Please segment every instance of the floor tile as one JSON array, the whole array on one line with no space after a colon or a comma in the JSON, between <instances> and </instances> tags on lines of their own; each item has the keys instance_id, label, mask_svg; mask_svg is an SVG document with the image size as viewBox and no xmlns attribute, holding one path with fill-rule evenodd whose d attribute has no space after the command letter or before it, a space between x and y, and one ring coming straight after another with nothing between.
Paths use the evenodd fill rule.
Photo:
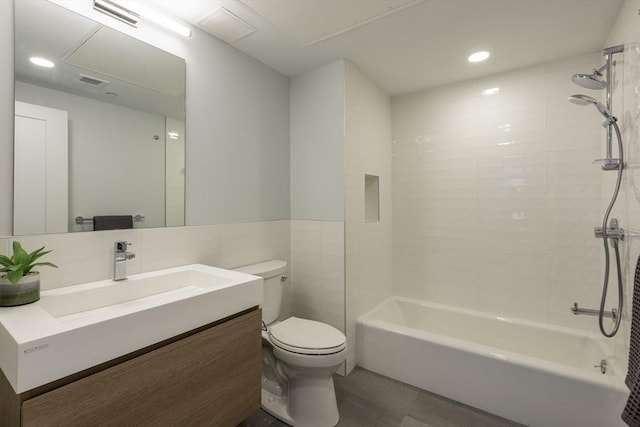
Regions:
<instances>
[{"instance_id":1,"label":"floor tile","mask_svg":"<svg viewBox=\"0 0 640 427\"><path fill-rule=\"evenodd\" d=\"M522 427L521 425L438 395L430 393L361 368L356 368L346 377L338 375L334 376L334 381L340 418L337 427ZM287 425L262 410L258 410L237 427L286 427Z\"/></svg>"},{"instance_id":2,"label":"floor tile","mask_svg":"<svg viewBox=\"0 0 640 427\"><path fill-rule=\"evenodd\" d=\"M371 401L344 390L338 390L337 395L338 407L340 415L340 420L337 427L400 427L405 413L391 410L384 407L371 402Z\"/></svg>"},{"instance_id":3,"label":"floor tile","mask_svg":"<svg viewBox=\"0 0 640 427\"><path fill-rule=\"evenodd\" d=\"M411 417L434 427L516 427L521 425L516 423L480 410L429 392L421 391L407 414Z\"/></svg>"},{"instance_id":4,"label":"floor tile","mask_svg":"<svg viewBox=\"0 0 640 427\"><path fill-rule=\"evenodd\" d=\"M282 422L261 409L256 411L236 427L288 427L287 424Z\"/></svg>"},{"instance_id":5,"label":"floor tile","mask_svg":"<svg viewBox=\"0 0 640 427\"><path fill-rule=\"evenodd\" d=\"M417 420L409 416L405 416L402 421L402 422L399 427L434 427L430 425Z\"/></svg>"},{"instance_id":6,"label":"floor tile","mask_svg":"<svg viewBox=\"0 0 640 427\"><path fill-rule=\"evenodd\" d=\"M335 385L337 390L346 390L351 393L367 400L386 410L397 412L406 413L419 393L419 389L392 379L383 376L360 368L355 368L347 377L335 378Z\"/></svg>"}]
</instances>

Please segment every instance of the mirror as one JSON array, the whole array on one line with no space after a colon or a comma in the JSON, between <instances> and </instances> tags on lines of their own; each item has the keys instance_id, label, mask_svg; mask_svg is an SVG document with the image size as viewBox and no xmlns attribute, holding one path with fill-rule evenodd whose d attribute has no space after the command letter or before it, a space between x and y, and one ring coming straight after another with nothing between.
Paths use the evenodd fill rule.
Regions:
<instances>
[{"instance_id":1,"label":"mirror","mask_svg":"<svg viewBox=\"0 0 640 427\"><path fill-rule=\"evenodd\" d=\"M15 90L16 112L14 154L14 235L37 234L94 230L93 217L107 215L132 216L134 228L173 226L184 225L185 131L185 60L180 58L89 19L55 4L44 1L16 1L15 6ZM53 61L54 66L48 68L32 64L33 56Z\"/></svg>"}]
</instances>

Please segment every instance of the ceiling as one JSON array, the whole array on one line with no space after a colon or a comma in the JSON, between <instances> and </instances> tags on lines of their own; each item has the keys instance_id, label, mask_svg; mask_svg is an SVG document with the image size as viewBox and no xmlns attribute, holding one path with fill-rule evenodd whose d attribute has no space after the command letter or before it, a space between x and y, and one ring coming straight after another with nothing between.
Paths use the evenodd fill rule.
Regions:
<instances>
[{"instance_id":1,"label":"ceiling","mask_svg":"<svg viewBox=\"0 0 640 427\"><path fill-rule=\"evenodd\" d=\"M294 76L341 58L347 58L391 96L527 66L561 58L600 50L624 0L153 0L156 5L174 15L211 33L221 25L233 25L232 18L220 23L209 18L224 6L225 17L236 18L244 27L226 42L287 76ZM488 50L492 55L487 61L475 64L467 63L467 55L478 50Z\"/></svg>"}]
</instances>

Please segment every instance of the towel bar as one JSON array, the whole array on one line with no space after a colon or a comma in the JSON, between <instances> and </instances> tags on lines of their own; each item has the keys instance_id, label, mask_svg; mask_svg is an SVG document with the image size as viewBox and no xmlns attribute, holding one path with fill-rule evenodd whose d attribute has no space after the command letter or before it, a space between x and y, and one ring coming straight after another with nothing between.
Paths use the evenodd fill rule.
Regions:
<instances>
[{"instance_id":1,"label":"towel bar","mask_svg":"<svg viewBox=\"0 0 640 427\"><path fill-rule=\"evenodd\" d=\"M82 216L76 216L74 221L78 224L88 223L93 222L93 218L86 218ZM140 214L137 214L132 217L133 221L144 221L146 217Z\"/></svg>"}]
</instances>

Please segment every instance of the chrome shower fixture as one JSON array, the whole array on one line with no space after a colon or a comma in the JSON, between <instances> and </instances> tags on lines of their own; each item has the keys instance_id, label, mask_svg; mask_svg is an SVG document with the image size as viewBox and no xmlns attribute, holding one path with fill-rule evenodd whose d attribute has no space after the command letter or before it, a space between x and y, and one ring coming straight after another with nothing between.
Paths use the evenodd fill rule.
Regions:
<instances>
[{"instance_id":1,"label":"chrome shower fixture","mask_svg":"<svg viewBox=\"0 0 640 427\"><path fill-rule=\"evenodd\" d=\"M591 74L574 74L571 79L573 82L582 87L595 90L604 89L605 91L604 104L586 95L574 95L568 98L570 101L580 105L587 105L590 103L596 106L598 109L607 119L604 125L606 128L606 157L603 164L603 170L614 170L618 169L617 163L612 154L613 136L612 124L617 120L612 114L613 109L612 100L612 96L614 77L614 68L617 62L613 60L613 55L624 52L624 45L618 45L603 49L601 52L607 62L600 69L594 69Z\"/></svg>"},{"instance_id":2,"label":"chrome shower fixture","mask_svg":"<svg viewBox=\"0 0 640 427\"><path fill-rule=\"evenodd\" d=\"M585 106L593 104L598 110L609 122L618 120L610 113L606 106L599 101L592 97L586 95L576 94L568 97L568 100L573 103L578 105Z\"/></svg>"},{"instance_id":3,"label":"chrome shower fixture","mask_svg":"<svg viewBox=\"0 0 640 427\"><path fill-rule=\"evenodd\" d=\"M574 83L582 87L587 89L598 90L602 90L607 86L607 82L603 80L603 76L602 71L608 66L605 64L599 69L593 69L592 74L574 74L571 79Z\"/></svg>"},{"instance_id":4,"label":"chrome shower fixture","mask_svg":"<svg viewBox=\"0 0 640 427\"><path fill-rule=\"evenodd\" d=\"M606 59L606 64L601 68L593 71L591 75L576 74L571 77L572 81L582 87L590 89L605 89L605 104L590 96L579 94L569 96L568 101L583 106L593 104L606 119L604 125L606 129L606 157L595 162L602 162L602 170L617 170L617 176L616 183L612 197L603 217L601 226L594 229L595 238L602 238L605 257L604 275L600 305L598 310L580 308L576 302L570 310L575 314L597 314L599 328L604 337L613 337L618 331L621 323L624 293L622 279L623 273L619 246L624 237L624 230L619 227L617 218L612 218L609 223L609 217L616 201L620 189L624 164L624 154L621 134L616 118L612 113L612 94L614 78L614 68L616 64L612 57L612 55L624 52L624 45L608 47L601 52ZM618 302L617 308L613 309L609 312L605 311L605 304L607 299L609 283L610 261L609 243L613 247L617 274ZM612 134L614 130L617 138L619 158L612 158ZM605 328L604 321L608 317L615 321L613 327L610 331ZM604 77L602 71L606 72Z\"/></svg>"}]
</instances>

